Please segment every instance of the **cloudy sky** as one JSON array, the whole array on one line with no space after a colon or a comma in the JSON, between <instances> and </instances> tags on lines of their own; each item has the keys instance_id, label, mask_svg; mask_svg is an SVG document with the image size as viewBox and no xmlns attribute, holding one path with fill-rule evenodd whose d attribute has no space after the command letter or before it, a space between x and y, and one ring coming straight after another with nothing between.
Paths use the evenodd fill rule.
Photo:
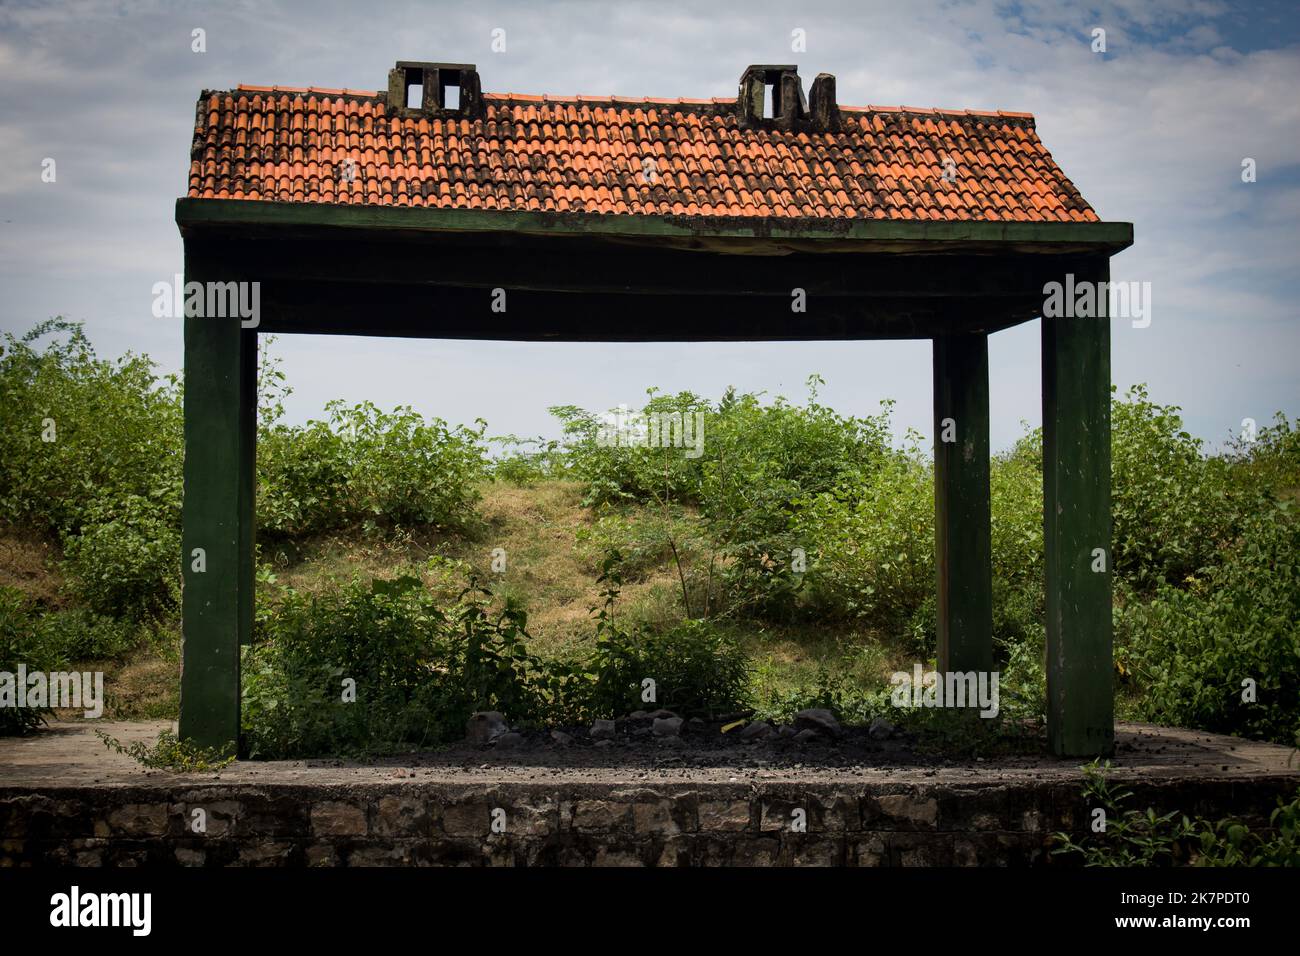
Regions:
<instances>
[{"instance_id":1,"label":"cloudy sky","mask_svg":"<svg viewBox=\"0 0 1300 956\"><path fill-rule=\"evenodd\" d=\"M1249 416L1263 422L1278 410L1300 416L1300 151L1300 14L1292 2L1243 4L1205 0L1132 0L1099 4L1016 3L718 2L352 2L5 2L0 19L0 330L20 332L55 313L83 321L101 355L143 350L169 372L181 366L181 324L151 316L151 286L181 270L181 246L172 203L186 188L195 101L200 90L255 84L380 90L397 59L477 63L485 91L666 97L732 96L747 63L797 62L807 85L818 71L837 74L839 102L1031 111L1048 148L1103 219L1134 222L1137 244L1112 261L1112 278L1152 283L1152 322L1148 329L1113 320L1113 375L1120 388L1147 381L1156 400L1182 406L1191 431L1217 443ZM717 396L728 385L798 398L813 371L827 379L822 399L842 412L871 413L882 398L896 398L895 426L930 433L930 355L928 342L755 344L514 344L299 336L275 343L291 382L290 419L309 419L331 397L409 405L458 423L487 418L492 434L556 435L546 408L557 403L599 408L638 403L647 385ZM999 449L1040 418L1037 322L991 338L992 442ZM56 159L57 182L41 182L42 160ZM206 30L206 53L191 52L193 29ZM1257 182L1242 183L1242 161L1255 159ZM807 52L790 52L794 29L806 32ZM1092 52L1093 29L1106 30L1106 53ZM495 28L506 30L505 53L490 48Z\"/></svg>"}]
</instances>

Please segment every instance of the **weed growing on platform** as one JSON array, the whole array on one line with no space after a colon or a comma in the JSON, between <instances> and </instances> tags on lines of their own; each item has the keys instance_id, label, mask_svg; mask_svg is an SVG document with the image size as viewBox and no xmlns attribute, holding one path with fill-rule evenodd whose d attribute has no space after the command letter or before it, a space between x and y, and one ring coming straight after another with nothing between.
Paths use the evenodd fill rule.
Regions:
<instances>
[{"instance_id":1,"label":"weed growing on platform","mask_svg":"<svg viewBox=\"0 0 1300 956\"><path fill-rule=\"evenodd\" d=\"M140 741L126 745L102 731L95 732L107 748L130 757L148 769L156 769L176 773L198 773L219 771L235 760L235 745L232 741L222 748L202 748L187 740L180 739L169 730L163 730L153 744Z\"/></svg>"}]
</instances>

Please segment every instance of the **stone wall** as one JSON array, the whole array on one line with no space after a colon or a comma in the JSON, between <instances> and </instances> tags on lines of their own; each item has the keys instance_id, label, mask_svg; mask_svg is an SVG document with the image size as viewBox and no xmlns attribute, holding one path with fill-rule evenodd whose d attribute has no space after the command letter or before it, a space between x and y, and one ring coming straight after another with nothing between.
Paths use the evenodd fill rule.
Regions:
<instances>
[{"instance_id":1,"label":"stone wall","mask_svg":"<svg viewBox=\"0 0 1300 956\"><path fill-rule=\"evenodd\" d=\"M330 786L167 783L139 786L0 788L0 865L361 866L371 865L584 866L848 865L866 866L1047 864L1050 833L1082 830L1090 818L1077 783L1028 781L950 785L649 783L643 786L577 783L484 785L411 782ZM1257 827L1294 782L1276 778L1214 781L1203 778L1126 786L1137 793L1136 804L1216 818L1235 814Z\"/></svg>"}]
</instances>

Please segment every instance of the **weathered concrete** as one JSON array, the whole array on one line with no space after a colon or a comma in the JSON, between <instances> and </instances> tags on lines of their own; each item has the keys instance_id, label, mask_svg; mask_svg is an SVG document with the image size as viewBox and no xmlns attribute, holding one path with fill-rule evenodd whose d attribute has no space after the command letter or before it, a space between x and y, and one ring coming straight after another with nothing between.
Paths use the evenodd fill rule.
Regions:
<instances>
[{"instance_id":1,"label":"weathered concrete","mask_svg":"<svg viewBox=\"0 0 1300 956\"><path fill-rule=\"evenodd\" d=\"M57 724L33 738L0 740L0 865L651 865L1010 865L1044 863L1051 832L1081 830L1087 823L1077 764L1028 757L946 766L740 767L720 757L703 766L649 769L601 753L602 765L575 765L569 747L564 767L528 751L433 754L361 765L339 761L243 762L211 775L176 775L147 770L102 746L92 731L100 728L124 741L154 738L163 724ZM1288 748L1187 731L1122 724L1116 731L1121 755L1112 773L1146 805L1215 817L1234 814L1256 824L1300 781L1300 763ZM805 819L806 833L791 825Z\"/></svg>"}]
</instances>

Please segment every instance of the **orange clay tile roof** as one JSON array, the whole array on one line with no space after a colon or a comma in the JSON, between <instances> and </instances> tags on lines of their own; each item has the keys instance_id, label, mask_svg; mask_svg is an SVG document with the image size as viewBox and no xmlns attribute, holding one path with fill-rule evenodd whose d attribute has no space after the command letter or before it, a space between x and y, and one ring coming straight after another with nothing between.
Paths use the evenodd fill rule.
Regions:
<instances>
[{"instance_id":1,"label":"orange clay tile roof","mask_svg":"<svg viewBox=\"0 0 1300 956\"><path fill-rule=\"evenodd\" d=\"M1025 113L934 110L884 106L839 107L840 130L832 133L739 128L733 99L669 100L483 94L483 115L477 119L392 116L383 92L241 86L232 92L205 92L198 105L188 192L190 198L637 215L1092 222L1099 218L1056 164L1036 133L1033 116Z\"/></svg>"}]
</instances>

